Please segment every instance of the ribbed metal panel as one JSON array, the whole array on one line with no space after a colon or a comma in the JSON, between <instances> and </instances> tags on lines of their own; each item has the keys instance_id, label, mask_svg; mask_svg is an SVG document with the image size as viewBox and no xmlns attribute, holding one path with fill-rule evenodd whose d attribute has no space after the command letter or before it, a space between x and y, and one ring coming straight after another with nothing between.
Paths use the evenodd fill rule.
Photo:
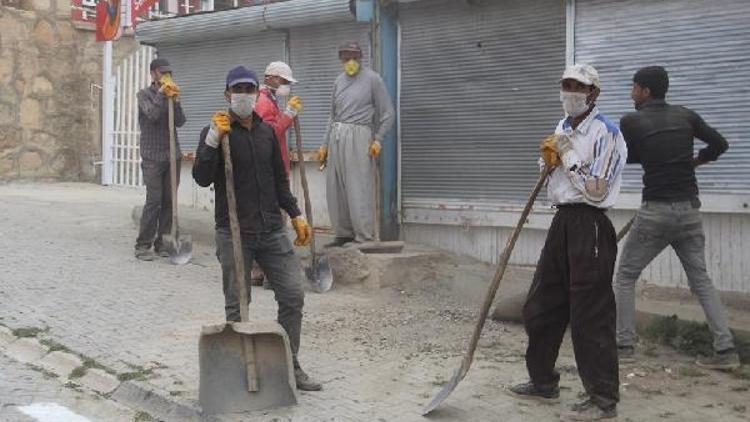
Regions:
<instances>
[{"instance_id":1,"label":"ribbed metal panel","mask_svg":"<svg viewBox=\"0 0 750 422\"><path fill-rule=\"evenodd\" d=\"M250 37L244 37L227 40L217 40L201 43L158 45L158 55L169 60L174 72L174 77L181 87L181 102L188 121L178 131L183 152L195 150L198 144L200 132L210 121L212 114L228 105L224 96L227 72L234 66L243 65L252 68L261 79L267 64L272 61L285 59L285 35L279 31L269 31L254 34Z\"/></svg>"},{"instance_id":2,"label":"ribbed metal panel","mask_svg":"<svg viewBox=\"0 0 750 422\"><path fill-rule=\"evenodd\" d=\"M470 201L474 200L523 202L538 176L537 158L539 140L553 131L562 114L558 81L565 64L565 14L563 1L533 0L498 1L473 4L456 1L434 1L402 4L400 17L402 29L401 52L401 96L402 188L405 207L412 200L426 199Z\"/></svg>"},{"instance_id":3,"label":"ribbed metal panel","mask_svg":"<svg viewBox=\"0 0 750 422\"><path fill-rule=\"evenodd\" d=\"M147 44L170 43L182 43L209 39L234 38L270 29L284 29L304 25L316 25L342 21L353 21L354 17L351 13L348 0L291 0L260 6L247 7L212 13L198 14L145 22L137 27L136 34L139 41Z\"/></svg>"},{"instance_id":4,"label":"ribbed metal panel","mask_svg":"<svg viewBox=\"0 0 750 422\"><path fill-rule=\"evenodd\" d=\"M663 1L641 0L578 0L576 6L575 45L575 61L593 64L601 74L602 92L599 101L602 110L613 119L619 119L624 113L633 110L630 95L633 74L638 68L649 65L662 65L670 72L670 87L667 99L670 103L684 105L694 110L728 139L731 149L716 162L702 168L697 172L701 192L750 192L750 87L750 3L746 0L675 0ZM642 186L640 166L626 166L625 185L628 190L640 190ZM697 149L706 145L696 141Z\"/></svg>"},{"instance_id":5,"label":"ribbed metal panel","mask_svg":"<svg viewBox=\"0 0 750 422\"><path fill-rule=\"evenodd\" d=\"M338 46L349 41L358 41L363 48L364 66L369 65L370 50L369 33L370 25L345 22L341 22L329 25L299 27L290 30L290 63L295 77L299 82L293 86L293 94L302 97L303 111L300 115L303 142L306 148L316 147L323 143L327 124L330 114L331 96L334 79L343 71L338 56Z\"/></svg>"}]
</instances>

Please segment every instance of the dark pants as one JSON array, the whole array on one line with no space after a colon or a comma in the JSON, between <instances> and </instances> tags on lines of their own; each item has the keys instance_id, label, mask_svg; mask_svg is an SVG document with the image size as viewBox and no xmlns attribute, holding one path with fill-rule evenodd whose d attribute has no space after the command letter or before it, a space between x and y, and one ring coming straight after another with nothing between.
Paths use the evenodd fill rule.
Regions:
<instances>
[{"instance_id":1,"label":"dark pants","mask_svg":"<svg viewBox=\"0 0 750 422\"><path fill-rule=\"evenodd\" d=\"M619 380L617 350L615 338L616 312L612 283L614 267L617 254L616 234L610 221L602 210L580 204L560 207L552 222L523 311L524 324L529 340L526 356L527 368L532 382L539 387L553 387L557 385L560 377L555 368L560 346L569 322L578 371L586 391L594 403L603 408L614 406L619 400Z\"/></svg>"},{"instance_id":2,"label":"dark pants","mask_svg":"<svg viewBox=\"0 0 750 422\"><path fill-rule=\"evenodd\" d=\"M172 206L170 172L170 161L156 161L144 159L141 164L147 192L145 204L141 216L139 233L136 243L136 249L148 249L153 245L156 249L160 249L162 245L162 237L170 232L172 220ZM181 160L177 160L177 181L179 185L180 168Z\"/></svg>"},{"instance_id":3,"label":"dark pants","mask_svg":"<svg viewBox=\"0 0 750 422\"><path fill-rule=\"evenodd\" d=\"M275 295L278 306L277 320L288 334L295 366L299 366L297 359L300 342L302 311L304 303L304 292L302 283L300 262L283 228L271 232L259 234L242 234L243 257L245 268L245 278L248 294L248 302L250 302L251 280L251 269L253 260L257 261L266 273L268 282ZM223 288L225 299L225 312L227 321L240 321L240 312L239 299L235 279L232 241L229 228L218 227L216 231L217 256L221 264L222 270Z\"/></svg>"}]
</instances>

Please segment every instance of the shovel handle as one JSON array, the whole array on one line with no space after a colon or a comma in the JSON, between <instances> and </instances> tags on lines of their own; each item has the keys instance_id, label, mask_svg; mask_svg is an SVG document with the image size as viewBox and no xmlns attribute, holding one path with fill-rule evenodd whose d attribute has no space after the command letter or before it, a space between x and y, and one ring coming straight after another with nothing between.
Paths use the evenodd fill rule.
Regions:
<instances>
[{"instance_id":1,"label":"shovel handle","mask_svg":"<svg viewBox=\"0 0 750 422\"><path fill-rule=\"evenodd\" d=\"M310 255L311 253L311 266L315 267L316 263L315 248L315 240L313 216L308 183L303 155L301 131L298 117L295 116L293 121L294 125L296 146L301 183L303 190L305 212L307 220L311 228Z\"/></svg>"},{"instance_id":2,"label":"shovel handle","mask_svg":"<svg viewBox=\"0 0 750 422\"><path fill-rule=\"evenodd\" d=\"M477 324L470 340L468 349L461 366L460 370L461 378L466 374L473 360L474 354L490 308L503 277L516 242L525 223L535 201L544 183L554 168L547 168L540 176L530 195L518 221L512 233L508 238L507 243L499 258L499 264L493 279L488 288L478 319Z\"/></svg>"},{"instance_id":3,"label":"shovel handle","mask_svg":"<svg viewBox=\"0 0 750 422\"><path fill-rule=\"evenodd\" d=\"M224 161L225 178L227 202L233 253L235 281L237 286L237 292L239 296L241 322L247 322L249 318L247 286L245 280L245 271L239 222L237 212L237 201L236 199L230 145L228 135L224 135L221 140L221 145Z\"/></svg>"},{"instance_id":4,"label":"shovel handle","mask_svg":"<svg viewBox=\"0 0 750 422\"><path fill-rule=\"evenodd\" d=\"M174 99L170 97L168 101L168 115L169 135L170 145L169 143L170 155L170 176L172 211L171 235L174 242L178 242L179 231L178 224L177 186L177 171L176 160L177 158L175 128L175 110Z\"/></svg>"}]
</instances>

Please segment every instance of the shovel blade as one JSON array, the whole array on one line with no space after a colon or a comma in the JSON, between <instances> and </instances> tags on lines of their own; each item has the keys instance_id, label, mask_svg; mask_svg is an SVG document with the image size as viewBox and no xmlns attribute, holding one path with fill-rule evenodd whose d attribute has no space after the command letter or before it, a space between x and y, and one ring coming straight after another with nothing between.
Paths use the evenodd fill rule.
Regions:
<instances>
[{"instance_id":1,"label":"shovel blade","mask_svg":"<svg viewBox=\"0 0 750 422\"><path fill-rule=\"evenodd\" d=\"M192 239L190 235L182 235L175 239L171 236L164 236L164 243L167 247L170 255L170 262L175 265L186 265L192 258L193 252Z\"/></svg>"},{"instance_id":2,"label":"shovel blade","mask_svg":"<svg viewBox=\"0 0 750 422\"><path fill-rule=\"evenodd\" d=\"M328 260L325 256L320 256L313 260L311 266L305 269L305 273L308 280L311 284L314 290L318 293L324 293L330 290L333 284L333 278Z\"/></svg>"},{"instance_id":3,"label":"shovel blade","mask_svg":"<svg viewBox=\"0 0 750 422\"><path fill-rule=\"evenodd\" d=\"M462 370L464 368L459 368L454 374L451 380L445 385L443 387L428 405L426 406L422 412L422 416L426 416L428 415L443 403L443 402L455 389L461 380L464 378L465 374Z\"/></svg>"},{"instance_id":4,"label":"shovel blade","mask_svg":"<svg viewBox=\"0 0 750 422\"><path fill-rule=\"evenodd\" d=\"M200 378L199 399L204 415L235 413L261 410L293 405L297 403L292 359L288 337L282 327L276 321L260 321L257 322L217 324L203 327L199 344ZM254 345L255 371L257 378L257 391L248 391L247 364L243 348L243 341L252 340Z\"/></svg>"}]
</instances>

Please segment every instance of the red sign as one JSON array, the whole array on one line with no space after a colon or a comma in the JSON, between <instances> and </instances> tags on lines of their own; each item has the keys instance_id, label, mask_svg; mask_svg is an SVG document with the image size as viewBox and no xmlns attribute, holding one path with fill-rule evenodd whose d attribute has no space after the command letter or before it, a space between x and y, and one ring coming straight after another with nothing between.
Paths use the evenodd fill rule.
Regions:
<instances>
[{"instance_id":1,"label":"red sign","mask_svg":"<svg viewBox=\"0 0 750 422\"><path fill-rule=\"evenodd\" d=\"M131 23L134 28L136 25L136 18L143 15L147 14L150 9L157 3L157 0L131 0Z\"/></svg>"},{"instance_id":2,"label":"red sign","mask_svg":"<svg viewBox=\"0 0 750 422\"><path fill-rule=\"evenodd\" d=\"M121 23L121 0L101 0L96 6L96 41L110 41L118 39L122 32Z\"/></svg>"}]
</instances>

